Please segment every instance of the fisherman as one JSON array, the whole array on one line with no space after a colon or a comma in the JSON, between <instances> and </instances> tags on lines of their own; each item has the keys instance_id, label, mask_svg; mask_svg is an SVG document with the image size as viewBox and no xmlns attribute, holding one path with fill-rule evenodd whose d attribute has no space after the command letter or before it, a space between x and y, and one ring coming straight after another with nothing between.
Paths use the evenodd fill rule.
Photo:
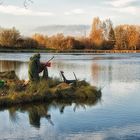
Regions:
<instances>
[{"instance_id":1,"label":"fisherman","mask_svg":"<svg viewBox=\"0 0 140 140\"><path fill-rule=\"evenodd\" d=\"M47 66L50 66L50 62L45 63L41 63L40 60L40 54L38 54L40 53L36 54L30 58L28 72L29 80L32 81L39 81L40 80L39 73L41 73L43 70L43 74L42 78L47 80L48 78L48 71Z\"/></svg>"}]
</instances>

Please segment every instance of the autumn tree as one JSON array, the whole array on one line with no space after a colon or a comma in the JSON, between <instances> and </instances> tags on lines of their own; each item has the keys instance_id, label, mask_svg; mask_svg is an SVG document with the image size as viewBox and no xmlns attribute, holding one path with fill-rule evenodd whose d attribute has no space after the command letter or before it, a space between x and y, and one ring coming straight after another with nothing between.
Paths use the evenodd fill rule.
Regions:
<instances>
[{"instance_id":1,"label":"autumn tree","mask_svg":"<svg viewBox=\"0 0 140 140\"><path fill-rule=\"evenodd\" d=\"M137 30L136 26L132 25L120 25L115 28L116 44L116 49L125 49L136 50L139 42L139 38L140 36L139 37L140 32Z\"/></svg>"},{"instance_id":2,"label":"autumn tree","mask_svg":"<svg viewBox=\"0 0 140 140\"><path fill-rule=\"evenodd\" d=\"M81 46L78 40L77 40L73 37L69 36L65 36L61 33L55 35L48 37L47 36L46 43L47 47L50 48L58 50L63 50L64 52L64 50L79 49L81 48Z\"/></svg>"},{"instance_id":3,"label":"autumn tree","mask_svg":"<svg viewBox=\"0 0 140 140\"><path fill-rule=\"evenodd\" d=\"M46 47L46 38L48 38L41 34L37 34L37 33L33 35L32 38L33 39L38 42L38 43L40 46L41 47Z\"/></svg>"},{"instance_id":4,"label":"autumn tree","mask_svg":"<svg viewBox=\"0 0 140 140\"><path fill-rule=\"evenodd\" d=\"M95 45L100 46L103 42L104 38L103 37L103 32L102 23L100 19L98 18L100 17L97 17L93 19L93 23L91 29L90 37L91 43L92 41Z\"/></svg>"},{"instance_id":5,"label":"autumn tree","mask_svg":"<svg viewBox=\"0 0 140 140\"><path fill-rule=\"evenodd\" d=\"M16 45L17 41L17 40L20 36L20 32L13 27L12 29L7 29L1 28L0 31L0 45L3 46L8 47L12 47Z\"/></svg>"},{"instance_id":6,"label":"autumn tree","mask_svg":"<svg viewBox=\"0 0 140 140\"><path fill-rule=\"evenodd\" d=\"M39 48L40 46L37 41L29 37L25 38L17 44L18 48L23 48L28 49Z\"/></svg>"},{"instance_id":7,"label":"autumn tree","mask_svg":"<svg viewBox=\"0 0 140 140\"><path fill-rule=\"evenodd\" d=\"M137 31L135 26L131 25L127 25L126 28L127 34L125 35L127 35L128 49L136 50L139 38L139 35L138 31Z\"/></svg>"},{"instance_id":8,"label":"autumn tree","mask_svg":"<svg viewBox=\"0 0 140 140\"><path fill-rule=\"evenodd\" d=\"M115 49L120 49L118 50L127 49L127 43L126 36L126 32L123 27L123 26L120 25L116 27L115 30L116 41L115 45Z\"/></svg>"},{"instance_id":9,"label":"autumn tree","mask_svg":"<svg viewBox=\"0 0 140 140\"><path fill-rule=\"evenodd\" d=\"M50 42L48 45L49 45L49 48L58 49L59 50L63 50L63 46L62 45L64 39L64 35L62 33L58 33L60 34L54 35L49 38Z\"/></svg>"},{"instance_id":10,"label":"autumn tree","mask_svg":"<svg viewBox=\"0 0 140 140\"><path fill-rule=\"evenodd\" d=\"M80 47L78 48L83 49L93 49L92 46L91 40L87 37L80 37L76 39L79 41Z\"/></svg>"},{"instance_id":11,"label":"autumn tree","mask_svg":"<svg viewBox=\"0 0 140 140\"><path fill-rule=\"evenodd\" d=\"M138 39L137 50L140 50L140 26L137 26L136 28L138 32Z\"/></svg>"},{"instance_id":12,"label":"autumn tree","mask_svg":"<svg viewBox=\"0 0 140 140\"><path fill-rule=\"evenodd\" d=\"M61 49L65 50L69 50L75 48L76 42L74 38L74 37L67 36L69 37L65 37L63 40L61 46L63 47Z\"/></svg>"}]
</instances>

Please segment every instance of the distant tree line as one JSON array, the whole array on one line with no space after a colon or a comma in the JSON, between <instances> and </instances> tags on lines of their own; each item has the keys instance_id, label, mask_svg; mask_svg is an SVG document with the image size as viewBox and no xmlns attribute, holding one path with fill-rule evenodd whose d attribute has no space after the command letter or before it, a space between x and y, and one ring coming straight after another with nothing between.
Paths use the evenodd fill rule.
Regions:
<instances>
[{"instance_id":1,"label":"distant tree line","mask_svg":"<svg viewBox=\"0 0 140 140\"><path fill-rule=\"evenodd\" d=\"M98 50L140 50L140 26L132 25L121 25L114 27L110 19L104 20L106 21L102 21L97 17L93 19L93 21L90 33L88 37L83 36L81 37L64 36L62 33L51 36L49 36L41 34L36 33L30 37L22 37L20 33L17 29L14 28L10 29L0 28L0 47L3 48L22 48L31 49L35 48L44 49L68 50L76 49L83 50L81 49Z\"/></svg>"}]
</instances>

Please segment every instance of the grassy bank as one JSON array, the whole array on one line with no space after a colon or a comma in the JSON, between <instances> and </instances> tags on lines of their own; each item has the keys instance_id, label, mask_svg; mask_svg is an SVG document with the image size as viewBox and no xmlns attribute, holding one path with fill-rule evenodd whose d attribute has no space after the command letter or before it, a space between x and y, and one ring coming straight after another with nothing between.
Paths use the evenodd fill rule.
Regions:
<instances>
[{"instance_id":1,"label":"grassy bank","mask_svg":"<svg viewBox=\"0 0 140 140\"><path fill-rule=\"evenodd\" d=\"M37 102L44 102L55 99L60 100L64 99L65 100L82 100L90 98L91 99L95 99L100 97L101 95L101 91L97 90L97 88L92 86L88 83L85 81L78 81L74 84L69 85L69 84L64 83L58 79L55 79L51 78L47 80L40 80L39 82L35 82L29 83L25 85L25 82L18 79L14 72L8 72L4 73L0 73L0 79L2 79L5 81L5 85L4 86L0 88L0 107L5 106L9 106L17 104L23 104Z\"/></svg>"}]
</instances>

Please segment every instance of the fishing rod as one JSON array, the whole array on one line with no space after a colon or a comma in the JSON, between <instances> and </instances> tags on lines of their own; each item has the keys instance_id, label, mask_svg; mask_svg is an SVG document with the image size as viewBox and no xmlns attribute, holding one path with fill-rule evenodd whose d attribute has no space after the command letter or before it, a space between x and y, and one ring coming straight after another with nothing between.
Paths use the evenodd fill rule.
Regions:
<instances>
[{"instance_id":1,"label":"fishing rod","mask_svg":"<svg viewBox=\"0 0 140 140\"><path fill-rule=\"evenodd\" d=\"M51 60L55 58L54 57L53 55L46 63L47 66L48 62L49 64Z\"/></svg>"},{"instance_id":2,"label":"fishing rod","mask_svg":"<svg viewBox=\"0 0 140 140\"><path fill-rule=\"evenodd\" d=\"M48 64L53 58L54 60L54 56L50 58L47 62Z\"/></svg>"},{"instance_id":3,"label":"fishing rod","mask_svg":"<svg viewBox=\"0 0 140 140\"><path fill-rule=\"evenodd\" d=\"M49 68L51 66L50 62L53 58L54 60L54 56L52 57L45 63L44 64L44 69L47 65Z\"/></svg>"}]
</instances>

